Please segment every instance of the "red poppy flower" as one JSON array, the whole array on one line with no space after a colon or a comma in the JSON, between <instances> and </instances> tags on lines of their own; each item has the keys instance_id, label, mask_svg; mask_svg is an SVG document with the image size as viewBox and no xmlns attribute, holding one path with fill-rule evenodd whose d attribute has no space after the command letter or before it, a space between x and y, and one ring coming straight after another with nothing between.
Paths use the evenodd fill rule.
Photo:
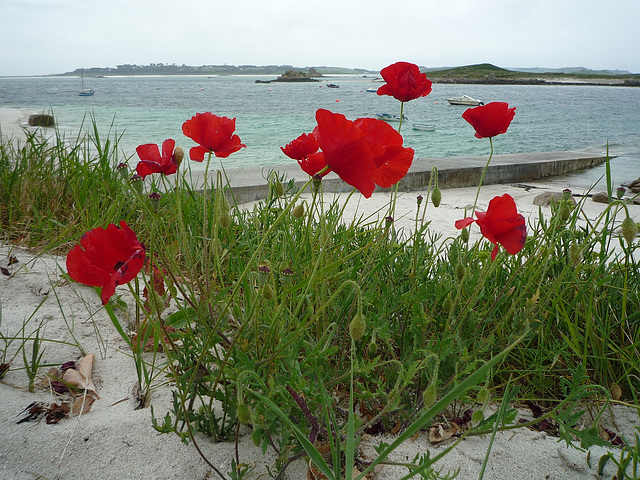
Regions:
<instances>
[{"instance_id":1,"label":"red poppy flower","mask_svg":"<svg viewBox=\"0 0 640 480\"><path fill-rule=\"evenodd\" d=\"M304 133L292 141L284 147L280 149L289 157L296 160L301 160L307 156L318 151L319 147L316 139L314 135Z\"/></svg>"},{"instance_id":2,"label":"red poppy flower","mask_svg":"<svg viewBox=\"0 0 640 480\"><path fill-rule=\"evenodd\" d=\"M246 146L242 144L239 136L234 134L236 119L230 119L226 117L220 117L208 112L203 113L198 113L190 119L184 122L182 130L185 135L200 145L190 149L190 158L195 161L202 162L206 153L213 152L217 157L224 158Z\"/></svg>"},{"instance_id":3,"label":"red poppy flower","mask_svg":"<svg viewBox=\"0 0 640 480\"><path fill-rule=\"evenodd\" d=\"M319 148L316 138L313 134L308 134L304 133L299 137L280 149L289 157L296 160L304 172L311 176L313 176L321 172L321 177L327 175L331 170L329 169L322 152L318 152Z\"/></svg>"},{"instance_id":4,"label":"red poppy flower","mask_svg":"<svg viewBox=\"0 0 640 480\"><path fill-rule=\"evenodd\" d=\"M482 235L495 245L490 258L494 261L499 249L499 245L503 246L509 254L515 255L523 248L526 238L526 230L525 219L522 215L517 213L517 208L514 199L508 194L494 197L490 202L486 212L475 212L477 219L469 217L456 221L454 226L458 229L462 229L475 222L479 225Z\"/></svg>"},{"instance_id":5,"label":"red poppy flower","mask_svg":"<svg viewBox=\"0 0 640 480\"><path fill-rule=\"evenodd\" d=\"M492 102L485 105L468 109L461 115L465 120L473 126L476 131L475 136L481 138L493 137L506 132L515 115L516 107L509 108L508 103L502 102Z\"/></svg>"},{"instance_id":6,"label":"red poppy flower","mask_svg":"<svg viewBox=\"0 0 640 480\"><path fill-rule=\"evenodd\" d=\"M377 89L377 95L390 95L402 102L406 102L415 99L428 95L432 89L432 82L427 79L426 74L420 72L419 67L415 64L404 62L397 62L381 70L381 75L386 82L386 84Z\"/></svg>"},{"instance_id":7,"label":"red poppy flower","mask_svg":"<svg viewBox=\"0 0 640 480\"><path fill-rule=\"evenodd\" d=\"M147 144L141 145L136 148L136 152L141 159L136 168L137 174L144 178L148 175L155 173L160 173L167 175L176 173L178 169L178 164L175 159L174 154L175 141L172 139L166 139L162 145L162 155L161 155L157 144Z\"/></svg>"},{"instance_id":8,"label":"red poppy flower","mask_svg":"<svg viewBox=\"0 0 640 480\"><path fill-rule=\"evenodd\" d=\"M407 147L403 147L403 137L391 125L384 121L370 118L357 119L354 123L357 127L364 131L368 142L372 151L374 162L376 166L373 179L376 184L384 188L389 188L405 176L412 163L414 156L414 150Z\"/></svg>"},{"instance_id":9,"label":"red poppy flower","mask_svg":"<svg viewBox=\"0 0 640 480\"><path fill-rule=\"evenodd\" d=\"M314 132L327 164L342 180L359 190L365 197L369 198L375 188L375 182L373 178L376 168L371 148L364 131L360 129L343 115L334 113L320 108L316 113L317 127Z\"/></svg>"},{"instance_id":10,"label":"red poppy flower","mask_svg":"<svg viewBox=\"0 0 640 480\"><path fill-rule=\"evenodd\" d=\"M303 134L281 150L291 158L297 159L302 169L311 176L328 166L344 181L357 189L367 198L371 196L376 184L384 188L390 187L406 175L414 156L414 150L403 146L402 136L385 121L369 118L363 118L351 121L341 114L336 114L320 108L316 113L317 126L311 134Z\"/></svg>"},{"instance_id":11,"label":"red poppy flower","mask_svg":"<svg viewBox=\"0 0 640 480\"><path fill-rule=\"evenodd\" d=\"M89 286L102 287L101 296L102 304L106 305L113 294L117 285L125 284L135 278L143 266L145 255L145 250L138 240L135 234L123 220L118 227L112 223L105 229L99 227L84 234L79 245L75 246L68 254L66 263L69 276L76 281Z\"/></svg>"}]
</instances>

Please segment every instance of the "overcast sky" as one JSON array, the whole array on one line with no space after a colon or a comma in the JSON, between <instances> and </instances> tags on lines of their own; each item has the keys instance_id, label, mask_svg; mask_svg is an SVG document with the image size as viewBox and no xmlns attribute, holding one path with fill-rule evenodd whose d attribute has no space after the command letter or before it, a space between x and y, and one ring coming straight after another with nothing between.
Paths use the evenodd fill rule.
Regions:
<instances>
[{"instance_id":1,"label":"overcast sky","mask_svg":"<svg viewBox=\"0 0 640 480\"><path fill-rule=\"evenodd\" d=\"M114 67L121 64L175 63L179 65L231 64L358 67L375 70L400 60L430 67L467 65L487 62L504 68L582 66L593 69L620 69L640 73L640 0L315 0L53 0L0 0L0 76L63 73L82 67Z\"/></svg>"}]
</instances>

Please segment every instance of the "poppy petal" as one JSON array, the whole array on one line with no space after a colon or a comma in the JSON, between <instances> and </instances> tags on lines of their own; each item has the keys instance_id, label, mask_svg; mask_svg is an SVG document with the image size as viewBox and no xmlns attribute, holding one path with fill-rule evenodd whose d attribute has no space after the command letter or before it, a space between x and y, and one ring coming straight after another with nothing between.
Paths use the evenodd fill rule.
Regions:
<instances>
[{"instance_id":1,"label":"poppy petal","mask_svg":"<svg viewBox=\"0 0 640 480\"><path fill-rule=\"evenodd\" d=\"M461 229L465 228L471 224L476 221L473 217L466 217L466 218L458 220L455 223L455 228L457 229Z\"/></svg>"}]
</instances>

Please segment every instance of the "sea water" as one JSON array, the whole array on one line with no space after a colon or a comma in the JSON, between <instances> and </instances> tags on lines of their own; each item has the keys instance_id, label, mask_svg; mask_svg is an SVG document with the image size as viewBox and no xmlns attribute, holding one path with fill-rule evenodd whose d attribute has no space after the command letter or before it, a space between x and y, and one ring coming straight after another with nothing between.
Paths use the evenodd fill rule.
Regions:
<instances>
[{"instance_id":1,"label":"sea water","mask_svg":"<svg viewBox=\"0 0 640 480\"><path fill-rule=\"evenodd\" d=\"M186 150L195 144L181 133L182 124L199 111L237 119L236 132L247 147L224 160L225 168L252 166L272 167L293 162L279 149L303 133L311 132L315 125L315 111L320 108L343 114L349 118L372 117L377 113L400 114L400 103L388 96L379 96L366 90L381 86L374 77L352 76L329 77L320 82L298 83L255 83L275 77L238 76L134 76L122 77L85 78L85 87L96 91L92 97L77 96L78 79L73 77L44 77L0 78L0 107L20 108L35 113L54 113L60 133L71 141L84 131L92 131L95 122L103 140L109 135L118 135L120 154L136 162L135 147L145 143L160 143L170 137ZM526 86L434 84L432 94L404 104L405 120L400 128L405 144L415 149L417 157L446 157L490 154L489 140L475 138L473 129L461 116L467 107L449 105L446 99L452 96L468 95L486 102L503 101L518 109L507 134L494 138L495 154L588 149L604 153L606 143L617 157L612 163L615 178L620 184L640 177L640 88L603 86ZM603 168L594 168L573 180L591 184L603 174ZM435 124L435 131L413 130L414 123ZM338 84L339 88L327 88L328 83ZM192 163L192 169L205 168Z\"/></svg>"}]
</instances>

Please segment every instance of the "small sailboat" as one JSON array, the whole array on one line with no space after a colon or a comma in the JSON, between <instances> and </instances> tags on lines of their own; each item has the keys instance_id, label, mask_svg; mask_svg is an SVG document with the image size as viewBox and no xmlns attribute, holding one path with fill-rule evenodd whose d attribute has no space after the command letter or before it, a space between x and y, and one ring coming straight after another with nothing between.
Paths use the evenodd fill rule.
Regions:
<instances>
[{"instance_id":1,"label":"small sailboat","mask_svg":"<svg viewBox=\"0 0 640 480\"><path fill-rule=\"evenodd\" d=\"M78 95L81 96L93 96L94 94L94 90L85 88L84 83L84 77L83 73L84 71L82 68L80 73L81 82L81 86L79 92L78 90Z\"/></svg>"}]
</instances>

